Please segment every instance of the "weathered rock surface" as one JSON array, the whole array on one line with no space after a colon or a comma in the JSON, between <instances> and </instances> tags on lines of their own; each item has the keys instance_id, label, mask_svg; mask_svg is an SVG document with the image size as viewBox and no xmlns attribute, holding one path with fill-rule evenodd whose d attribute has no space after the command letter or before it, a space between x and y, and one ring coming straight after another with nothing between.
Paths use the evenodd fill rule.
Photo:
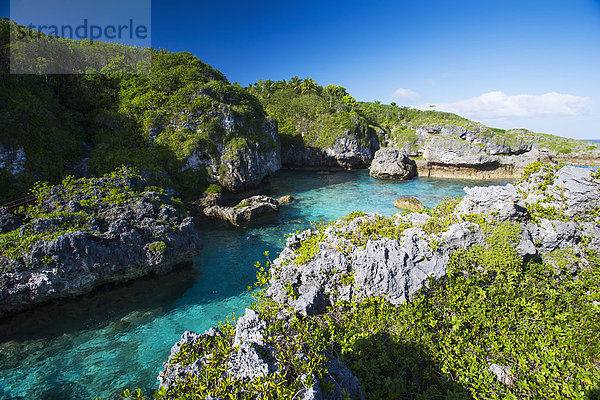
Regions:
<instances>
[{"instance_id":1,"label":"weathered rock surface","mask_svg":"<svg viewBox=\"0 0 600 400\"><path fill-rule=\"evenodd\" d=\"M425 206L417 199L410 197L403 197L394 201L394 207L401 209L412 211L421 211L425 209Z\"/></svg>"},{"instance_id":2,"label":"weathered rock surface","mask_svg":"<svg viewBox=\"0 0 600 400\"><path fill-rule=\"evenodd\" d=\"M295 201L294 197L290 195L284 195L277 199L277 201L280 205L284 204L288 204Z\"/></svg>"},{"instance_id":3,"label":"weathered rock surface","mask_svg":"<svg viewBox=\"0 0 600 400\"><path fill-rule=\"evenodd\" d=\"M102 203L86 229L59 230L71 217L65 213L53 218L38 218L23 224L19 229L19 236L59 232L43 240L39 240L23 256L12 258L5 254L0 255L0 316L19 311L43 302L85 294L106 283L121 282L154 273L164 273L183 263L191 262L194 254L202 247L199 235L190 217L185 217L171 205L169 196L152 192L145 192L123 204ZM87 195L65 200L61 195L64 189L60 186L53 188L40 207L47 210L59 210L73 212L90 212L85 202L98 193L93 186ZM130 179L121 184L136 188L143 187L141 182Z\"/></svg>"},{"instance_id":4,"label":"weathered rock surface","mask_svg":"<svg viewBox=\"0 0 600 400\"><path fill-rule=\"evenodd\" d=\"M500 134L477 123L467 123L463 126L442 123L426 124L415 126L405 123L403 128L413 129L415 133L414 141L401 143L393 139L389 139L387 144L399 149L409 150L412 157L422 156L416 160L419 176L473 179L512 179L518 177L526 166L536 161L566 161L578 163L589 163L600 160L600 147L592 143L578 142L571 143L569 138L562 141L568 150L564 153L559 152L546 142L548 138L521 130L514 130ZM562 139L557 138L558 143Z\"/></svg>"},{"instance_id":5,"label":"weathered rock surface","mask_svg":"<svg viewBox=\"0 0 600 400\"><path fill-rule=\"evenodd\" d=\"M397 179L401 180L405 179L409 179L416 176L417 171L415 162L409 158L405 150L400 150L389 147L380 149L376 152L370 167L370 175L376 178L383 179Z\"/></svg>"},{"instance_id":6,"label":"weathered rock surface","mask_svg":"<svg viewBox=\"0 0 600 400\"><path fill-rule=\"evenodd\" d=\"M594 250L600 243L592 238L599 231L594 212L600 204L600 182L591 176L590 171L582 168L564 166L553 177L542 171L533 175L518 187L514 185L465 188L466 194L453 211L454 222L441 233L428 233L422 228L432 218L428 215L415 213L395 216L397 224L410 224L399 239L371 238L362 246L354 246L348 237L360 237L360 227L376 224L377 215L369 214L347 222L341 221L325 229L323 239L317 245L314 257L300 265L296 263L297 252L303 241L316 234L311 229L288 237L286 247L272 265L272 276L267 293L270 297L304 315L314 315L322 312L335 301L380 296L395 305L405 301L420 288L428 277L440 277L445 274L448 258L453 251L485 243L485 233L479 225L469 221L469 215L478 214L499 222L506 221L520 225L522 229L521 241L517 248L521 256L539 255L543 258L557 249L572 249L578 254L584 254L577 241L585 234L590 242L588 249ZM533 202L548 207L553 207L566 219L577 216L579 220L534 220L526 206ZM554 181L543 190L538 189L540 182ZM290 296L290 287L297 296ZM583 264L590 263L582 256Z\"/></svg>"},{"instance_id":7,"label":"weathered rock surface","mask_svg":"<svg viewBox=\"0 0 600 400\"><path fill-rule=\"evenodd\" d=\"M214 205L203 209L203 213L208 217L223 220L235 226L240 226L249 223L259 217L277 213L279 210L279 202L272 198L262 195L257 195L241 200L236 206L232 207Z\"/></svg>"},{"instance_id":8,"label":"weathered rock surface","mask_svg":"<svg viewBox=\"0 0 600 400\"><path fill-rule=\"evenodd\" d=\"M289 168L314 168L325 167L347 169L367 168L370 164L373 158L374 154L379 148L379 142L376 136L372 135L369 139L368 144L361 144L357 137L364 133L350 132L348 131L345 136L336 139L333 145L322 149L315 147L308 147L301 143L293 144L282 154L282 165Z\"/></svg>"},{"instance_id":9,"label":"weathered rock surface","mask_svg":"<svg viewBox=\"0 0 600 400\"><path fill-rule=\"evenodd\" d=\"M0 207L0 233L5 233L13 230L17 228L20 224L16 217L10 211L3 207Z\"/></svg>"},{"instance_id":10,"label":"weathered rock surface","mask_svg":"<svg viewBox=\"0 0 600 400\"><path fill-rule=\"evenodd\" d=\"M254 310L247 308L244 314L236 323L235 335L230 345L232 350L228 359L225 374L234 379L253 379L279 373L279 367L274 356L276 350L274 344L266 340L268 324ZM333 390L325 391L321 390L320 382L313 376L313 386L307 388L300 398L307 400L340 400L345 399L360 400L364 399L358 380L346 366L331 354L326 354L328 371L322 379L330 385ZM211 328L201 335L193 332L187 331L182 335L181 340L172 347L168 361L163 364L163 369L159 374L158 379L160 387L165 388L173 387L179 385L178 381L201 373L201 369L212 355L207 354L190 364L184 365L174 362L183 345L193 348L202 341L223 334L216 328ZM306 358L304 354L298 353L297 358ZM284 336L270 340L286 340Z\"/></svg>"},{"instance_id":11,"label":"weathered rock surface","mask_svg":"<svg viewBox=\"0 0 600 400\"><path fill-rule=\"evenodd\" d=\"M448 260L454 251L480 245L485 246L489 233L489 224L511 224L520 229L521 235L515 237L518 254L522 256L537 256L550 263L558 250L572 252L578 257L572 268L576 270L593 262L585 257L600 249L600 215L600 180L581 168L563 167L554 174L554 170L542 169L518 185L494 186L482 188L465 188L466 196L442 217L421 213L397 214L388 221L403 229L397 236L376 236L369 228L383 222L378 214L366 214L340 220L319 231L308 230L289 236L284 249L271 266L271 277L266 295L289 310L277 317L287 321L291 316L288 312L311 316L325 312L328 306L339 300L358 300L379 296L395 306L409 300L431 278L442 278L447 272ZM234 340L241 350L233 352L228 364L228 373L239 378L251 378L277 372L277 365L272 363L273 348L264 333L268 328L253 310L248 310L238 323ZM329 358L328 374L323 378L335 384L333 392L325 393L317 380L299 397L305 399L343 399L345 391L353 399L363 399L359 383L354 375L331 354ZM509 368L498 364L490 364L489 369L502 384L511 385L514 378ZM538 208L527 208L528 203L556 207L556 219L540 218L535 213ZM303 243L314 238L310 243L310 257L302 247ZM586 236L585 247L581 239Z\"/></svg>"},{"instance_id":12,"label":"weathered rock surface","mask_svg":"<svg viewBox=\"0 0 600 400\"><path fill-rule=\"evenodd\" d=\"M206 118L210 118L218 124L224 135L215 137L215 149L210 149L206 146L199 146L191 151L182 170L201 171L209 171L209 180L217 183L231 192L239 192L257 187L266 177L281 168L281 153L276 121L265 118L260 127L253 127L245 121L239 119L236 113L227 106L223 105L208 115L191 113L173 116L169 119L168 124L149 127L149 136L153 139L157 138L161 132L170 130L195 132L202 131L205 127ZM252 141L242 132L243 128L254 130L254 135ZM210 93L197 93L201 96L210 96ZM226 141L227 137L235 137L236 140Z\"/></svg>"}]
</instances>

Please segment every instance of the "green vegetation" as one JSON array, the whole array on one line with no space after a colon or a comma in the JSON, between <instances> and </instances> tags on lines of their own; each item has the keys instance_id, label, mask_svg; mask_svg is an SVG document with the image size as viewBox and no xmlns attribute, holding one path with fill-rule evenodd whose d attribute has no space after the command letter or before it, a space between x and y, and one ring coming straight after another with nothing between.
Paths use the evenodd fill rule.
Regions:
<instances>
[{"instance_id":1,"label":"green vegetation","mask_svg":"<svg viewBox=\"0 0 600 400\"><path fill-rule=\"evenodd\" d=\"M148 249L153 252L160 253L158 254L163 254L167 251L167 246L165 242L163 241L157 241L153 242L148 245Z\"/></svg>"},{"instance_id":2,"label":"green vegetation","mask_svg":"<svg viewBox=\"0 0 600 400\"><path fill-rule=\"evenodd\" d=\"M205 193L213 194L217 194L221 193L222 189L221 186L214 184L210 184L206 190L205 189Z\"/></svg>"},{"instance_id":3,"label":"green vegetation","mask_svg":"<svg viewBox=\"0 0 600 400\"><path fill-rule=\"evenodd\" d=\"M41 36L39 46L54 49L53 57L73 57L73 61L65 61L69 66L85 65L87 74L67 75L9 75L9 31L17 26L5 18L0 20L0 143L8 150L24 149L26 156L23 174L13 175L5 168L0 168L0 186L7 189L0 193L0 203L24 195L35 182L41 180L57 183L75 167L80 158L89 157L88 173L96 175L107 173L124 164L138 169L152 184L176 189L186 201L201 193L207 186L206 180L209 173L203 163L194 168L187 166L187 158L197 151L211 159L216 168L222 163L216 146L223 146L230 159L251 148L266 152L275 148L274 140L264 129L266 115L259 100L241 86L230 84L220 72L187 53L171 53L161 50L135 48L114 44L72 40ZM44 63L31 67L44 72Z\"/></svg>"},{"instance_id":4,"label":"green vegetation","mask_svg":"<svg viewBox=\"0 0 600 400\"><path fill-rule=\"evenodd\" d=\"M243 201L239 203L233 208L237 210L242 208L250 206L250 203L247 201Z\"/></svg>"},{"instance_id":5,"label":"green vegetation","mask_svg":"<svg viewBox=\"0 0 600 400\"><path fill-rule=\"evenodd\" d=\"M435 235L461 220L476 223L486 235L485 243L454 251L449 258L447 275L441 279L432 279L407 302L395 307L380 298L338 302L321 315L308 317L292 314L288 319L279 317L285 308L264 295L269 279L268 264L259 267L254 308L269 325L265 340L276 347L277 364L281 372L253 380L235 380L223 374L235 331L229 319L221 326L223 337L206 337L193 348L183 348L174 361L189 364L208 354L212 354L198 376L188 378L175 388L159 394L159 398L204 398L208 396L241 398L293 399L303 387L310 387L310 378L303 384L302 377L316 377L326 392L333 388L326 378L326 354L336 354L357 376L367 399L400 398L431 399L511 399L524 398L597 399L600 376L600 341L597 333L600 329L600 271L597 264L573 270L578 260L572 249L555 250L545 260L520 258L516 248L521 236L521 226L511 222L499 222L482 215L455 216L453 212L460 199L451 198L427 212L433 219L422 228ZM407 227L396 217L389 218L379 217L368 223L361 222L366 213L356 212L330 224L318 226L294 251L297 255L294 261L300 268L320 250L326 228L339 229L355 223L354 235L341 235L356 247L371 239L386 237L399 239ZM526 171L525 177L541 172L533 185L542 193L552 182L548 176L554 174L556 166L537 164ZM353 284L354 278L351 272L342 275L343 285ZM287 287L288 295L293 298L298 295L290 283ZM494 368L504 370L505 376L501 379L494 374Z\"/></svg>"},{"instance_id":6,"label":"green vegetation","mask_svg":"<svg viewBox=\"0 0 600 400\"><path fill-rule=\"evenodd\" d=\"M269 116L277 120L283 153L293 148L311 147L321 149L332 146L335 140L345 136L347 132L352 132L362 146L367 146L369 142L369 134L374 132L369 128L369 123L360 112L360 108L356 100L347 93L345 88L333 85L323 87L317 84L312 78L301 79L294 77L288 81L280 81L262 80L249 86L249 91L259 98Z\"/></svg>"},{"instance_id":7,"label":"green vegetation","mask_svg":"<svg viewBox=\"0 0 600 400\"><path fill-rule=\"evenodd\" d=\"M72 176L68 176L62 180L61 184L55 186L45 183L37 183L30 193L36 200L34 204L23 206L14 212L24 222L22 226L12 231L0 234L0 257L10 260L17 260L26 257L38 242L53 240L66 233L79 232L97 233L96 219L102 218L103 214L113 209L134 204L143 197L162 205L165 197L151 192L144 192L139 174L127 168L123 167L99 178L83 178L77 179ZM166 242L158 240L150 244L148 249L161 253L166 252Z\"/></svg>"}]
</instances>

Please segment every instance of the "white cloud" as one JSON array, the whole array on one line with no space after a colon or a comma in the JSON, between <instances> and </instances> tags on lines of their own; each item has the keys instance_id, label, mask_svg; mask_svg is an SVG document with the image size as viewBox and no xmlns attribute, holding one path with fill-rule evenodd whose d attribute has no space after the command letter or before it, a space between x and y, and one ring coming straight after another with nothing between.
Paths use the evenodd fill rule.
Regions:
<instances>
[{"instance_id":1,"label":"white cloud","mask_svg":"<svg viewBox=\"0 0 600 400\"><path fill-rule=\"evenodd\" d=\"M394 100L402 100L417 99L421 96L419 94L409 89L402 88L398 88L390 97Z\"/></svg>"},{"instance_id":2,"label":"white cloud","mask_svg":"<svg viewBox=\"0 0 600 400\"><path fill-rule=\"evenodd\" d=\"M485 93L476 97L452 103L442 104L437 104L435 109L455 113L462 116L481 119L501 119L519 117L551 116L566 115L580 115L586 111L591 102L590 97L583 97L570 94L562 94L554 92L538 95L523 94L515 95L508 95L499 91ZM428 104L418 108L429 109Z\"/></svg>"}]
</instances>

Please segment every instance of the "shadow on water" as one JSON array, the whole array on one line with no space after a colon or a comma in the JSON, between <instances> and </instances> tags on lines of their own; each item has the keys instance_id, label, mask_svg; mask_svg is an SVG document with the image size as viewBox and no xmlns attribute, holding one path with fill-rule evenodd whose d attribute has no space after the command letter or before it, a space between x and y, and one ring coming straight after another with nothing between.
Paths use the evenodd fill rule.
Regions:
<instances>
[{"instance_id":1,"label":"shadow on water","mask_svg":"<svg viewBox=\"0 0 600 400\"><path fill-rule=\"evenodd\" d=\"M50 338L82 330L98 329L107 324L107 322L119 325L118 329L126 330L128 326L144 323L166 312L177 298L197 281L200 273L188 263L167 274L149 276L125 283L107 285L99 288L90 294L76 298L48 304L6 318L0 321L0 343L13 340L24 341L45 338ZM131 316L134 312L139 318L123 320L123 316Z\"/></svg>"},{"instance_id":2,"label":"shadow on water","mask_svg":"<svg viewBox=\"0 0 600 400\"><path fill-rule=\"evenodd\" d=\"M468 389L456 382L448 375L442 372L440 365L434 361L431 355L412 342L396 339L384 333L370 335L356 340L342 359L361 383L366 398L379 399L398 399L419 398L472 399L472 395Z\"/></svg>"}]
</instances>

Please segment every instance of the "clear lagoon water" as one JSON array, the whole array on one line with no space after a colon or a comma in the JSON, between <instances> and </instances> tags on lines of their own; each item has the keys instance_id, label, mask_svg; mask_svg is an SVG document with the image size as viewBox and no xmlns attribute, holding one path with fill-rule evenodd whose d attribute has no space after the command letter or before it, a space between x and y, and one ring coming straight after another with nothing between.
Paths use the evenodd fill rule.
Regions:
<instances>
[{"instance_id":1,"label":"clear lagoon water","mask_svg":"<svg viewBox=\"0 0 600 400\"><path fill-rule=\"evenodd\" d=\"M202 332L233 313L240 315L252 301L247 287L255 282L255 261L265 261L264 251L269 251L272 259L281 251L284 234L308 228L313 221L331 221L356 210L379 213L388 216L398 211L392 204L397 197L413 196L429 207L437 206L446 196L463 196L463 186L504 184L504 181L487 182L424 178L404 182L375 180L365 171L323 172L307 171L280 171L271 178L271 187L261 192L274 197L290 194L297 199L293 204L282 206L279 214L256 225L238 229L222 226L207 228L202 231L205 246L196 256L193 265L159 277L151 277L103 290L80 299L43 307L0 322L0 399L36 399L43 400L68 399L117 398L125 388L143 388L150 394L157 386L156 378L173 345L185 330Z\"/></svg>"}]
</instances>

